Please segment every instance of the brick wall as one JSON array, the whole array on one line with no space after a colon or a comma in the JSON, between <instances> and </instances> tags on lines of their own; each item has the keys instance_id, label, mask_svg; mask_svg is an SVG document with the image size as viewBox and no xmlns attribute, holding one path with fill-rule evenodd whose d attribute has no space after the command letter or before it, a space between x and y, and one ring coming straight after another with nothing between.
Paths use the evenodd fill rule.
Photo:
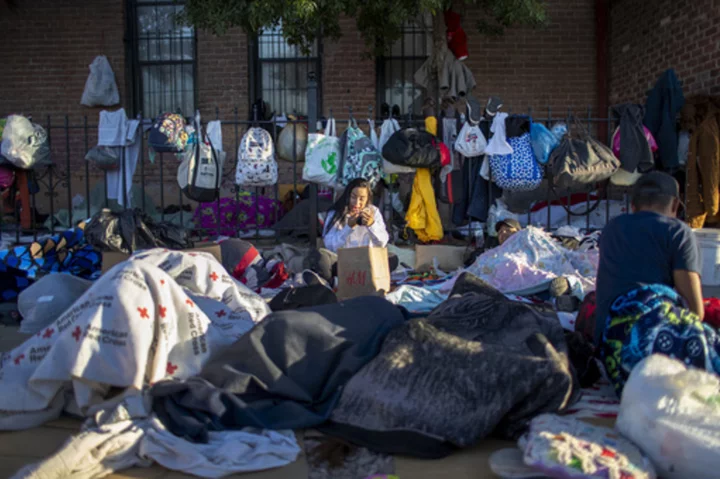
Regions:
<instances>
[{"instance_id":1,"label":"brick wall","mask_svg":"<svg viewBox=\"0 0 720 479\"><path fill-rule=\"evenodd\" d=\"M647 91L653 86L662 72L669 68L674 68L683 85L686 95L699 93L720 94L720 0L688 0L682 1L660 0L652 2L640 0L619 0L613 3L611 14L611 72L610 103L637 102L644 103Z\"/></svg>"},{"instance_id":2,"label":"brick wall","mask_svg":"<svg viewBox=\"0 0 720 479\"><path fill-rule=\"evenodd\" d=\"M323 91L323 107L326 115L332 107L334 116L338 118L348 118L348 107L352 107L354 112L364 119L367 115L369 105L375 107L376 100L375 91L376 76L375 71L375 59L367 56L364 42L359 33L354 19L344 18L340 20L343 35L338 42L325 42L324 49L322 85Z\"/></svg>"},{"instance_id":3,"label":"brick wall","mask_svg":"<svg viewBox=\"0 0 720 479\"><path fill-rule=\"evenodd\" d=\"M546 28L511 28L501 37L491 37L480 35L475 27L478 17L477 11L468 10L463 21L464 28L468 35L469 58L465 61L473 73L478 84L474 94L482 100L491 95L500 96L504 101L504 111L525 112L531 107L538 115L547 116L548 107L562 116L567 113L568 108L587 113L587 106L596 107L595 24L595 0L548 0L546 3L551 24Z\"/></svg>"}]
</instances>

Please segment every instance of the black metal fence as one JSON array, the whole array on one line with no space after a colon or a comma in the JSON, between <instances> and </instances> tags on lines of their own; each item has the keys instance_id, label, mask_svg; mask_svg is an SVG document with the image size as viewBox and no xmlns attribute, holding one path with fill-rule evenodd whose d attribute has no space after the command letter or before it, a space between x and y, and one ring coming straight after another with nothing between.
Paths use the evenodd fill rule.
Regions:
<instances>
[{"instance_id":1,"label":"black metal fence","mask_svg":"<svg viewBox=\"0 0 720 479\"><path fill-rule=\"evenodd\" d=\"M180 162L171 154L151 154L147 147L145 131L141 136L139 157L130 190L125 175L121 173L121 197L113 201L109 189L109 173L98 169L83 158L95 141L97 126L86 117L80 122L71 122L67 116L60 122L48 116L44 122L34 119L46 128L50 140L54 165L38 171L18 172L15 184L4 198L4 218L0 217L0 229L20 243L73 226L103 208L119 209L137 208L161 221L170 221L192 228L198 237L209 237L223 235L259 239L276 237L265 231L283 215L283 199L287 210L299 204L302 181L302 164L298 161L293 147L293 161L280 163L280 185L246 190L235 184L236 155L242 136L247 129L253 125L265 127L277 139L282 125L275 121L255 122L242 119L236 107L230 115L220 115L219 108L202 118L222 120L223 143L228 154L223 170L223 189L215 205L199 205L184 198L176 180L176 170ZM584 192L587 213L581 221L582 212L572 212L573 198L577 207L577 193L559 198L552 188L545 188L530 195L530 200L565 203L566 221L559 221L548 206L546 220L540 225L552 230L563 224L573 224L587 230L599 227L590 216L604 211L604 223L614 215L610 203L625 202L625 210L629 209L629 199L625 188L607 186L593 196L594 184ZM569 126L580 121L591 133L607 132L607 143L615 126L611 117L594 117L590 109L582 113L569 110L560 114L548 109L540 114L531 110L522 113L548 126L563 121ZM311 78L308 89L308 118L287 121L291 128L307 128L310 133L315 131L317 121L316 82ZM305 200L309 205L309 220L300 226L307 229L307 237L314 245L318 224L318 185L310 185ZM529 210L519 215L530 224L539 225L538 213ZM422 120L409 115L401 120L402 126L417 126L423 124ZM383 210L387 216L392 216L390 204L385 204ZM288 232L275 227L274 234L281 235ZM141 125L149 125L151 120L145 118ZM468 188L473 188L473 179L469 178ZM290 228L297 234L298 224ZM352 110L348 110L348 116L353 116Z\"/></svg>"}]
</instances>

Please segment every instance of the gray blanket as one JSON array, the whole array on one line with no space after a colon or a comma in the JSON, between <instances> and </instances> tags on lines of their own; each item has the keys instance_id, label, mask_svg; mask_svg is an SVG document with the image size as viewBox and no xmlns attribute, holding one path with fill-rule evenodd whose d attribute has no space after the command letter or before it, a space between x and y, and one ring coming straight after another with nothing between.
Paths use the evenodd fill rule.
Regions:
<instances>
[{"instance_id":1,"label":"gray blanket","mask_svg":"<svg viewBox=\"0 0 720 479\"><path fill-rule=\"evenodd\" d=\"M556 317L539 311L532 306L510 301L491 287L481 287L461 296L454 296L439 306L425 319L415 319L394 330L388 335L378 356L366 365L348 382L328 424L321 429L325 432L378 452L432 458L441 457L460 447L467 447L492 434L503 438L516 439L535 415L562 411L575 400L573 373L569 364L563 331Z\"/></svg>"}]
</instances>

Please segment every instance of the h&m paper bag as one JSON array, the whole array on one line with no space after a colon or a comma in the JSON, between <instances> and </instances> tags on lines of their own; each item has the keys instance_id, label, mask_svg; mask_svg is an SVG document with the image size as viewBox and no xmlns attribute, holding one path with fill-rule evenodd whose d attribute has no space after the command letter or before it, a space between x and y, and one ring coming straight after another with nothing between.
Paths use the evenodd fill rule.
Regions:
<instances>
[{"instance_id":1,"label":"h&m paper bag","mask_svg":"<svg viewBox=\"0 0 720 479\"><path fill-rule=\"evenodd\" d=\"M387 248L361 247L359 248L343 248L338 250L338 289L337 296L341 299L349 299L354 297L372 295L384 295L390 291L390 275Z\"/></svg>"}]
</instances>

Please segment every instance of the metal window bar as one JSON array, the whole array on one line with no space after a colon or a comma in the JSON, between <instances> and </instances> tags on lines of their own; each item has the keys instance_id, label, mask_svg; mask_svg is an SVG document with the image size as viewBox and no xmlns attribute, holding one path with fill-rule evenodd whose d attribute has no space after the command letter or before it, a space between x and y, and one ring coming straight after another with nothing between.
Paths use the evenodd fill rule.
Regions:
<instances>
[{"instance_id":1,"label":"metal window bar","mask_svg":"<svg viewBox=\"0 0 720 479\"><path fill-rule=\"evenodd\" d=\"M69 210L67 215L71 225L90 216L92 207L103 206L89 204L93 192L97 187L104 191L103 204L108 206L107 173L84 160L84 156L95 135L90 133L97 130L97 119L93 125L85 116L76 122L64 114L61 122L49 116L45 122L54 165L32 172L32 183L37 185L30 194L31 224L27 227L20 227L19 208L29 207L15 203L14 222L2 221L0 227L6 234L11 233L19 243L23 235L30 234L35 239L44 234L52 234L69 225L55 221L45 222L46 217L52 218L61 210ZM143 133L138 167L133 182L151 194L158 192L160 197L155 199L159 207L157 211L159 219L167 219L165 193L168 188L177 187L175 177L165 166L177 167L177 160L158 154L155 164L150 163L146 153L147 143ZM256 220L249 230L234 230L232 236L260 239L263 226L258 202L263 195L275 191L270 223L279 218L278 186L247 191L252 201L252 215ZM223 174L224 183L234 183L236 162L231 159L238 148L242 134L251 126L251 122L239 119L239 109L235 108L230 118L222 118L217 107L214 115L229 129L235 129L234 148L226 150L229 156ZM630 206L626 188L609 185L606 192L601 193L605 214L601 215L603 208L596 209L595 218L607 221L613 214L610 201L624 202L626 210ZM199 225L195 228L198 237L218 236L228 228L217 213L214 223L205 229ZM614 123L611 117L595 117L589 111L576 116L594 133L598 125L604 123L611 127ZM573 114L558 116L548 109L546 118L534 117L533 121L551 126L558 121L567 121ZM537 215L528 215L528 222L554 230L553 216L548 208L546 221L538 220ZM299 170L296 157L293 163L292 196L295 203L301 184L298 175ZM73 194L84 189L87 204L81 210L72 210ZM192 212L198 205L179 195L181 221L188 218L183 206L190 205ZM149 213L152 209L143 196L133 199L133 206ZM423 121L407 116L402 123L423 128ZM276 121L268 121L259 123L277 134L278 125ZM299 120L287 123L293 128L315 126ZM232 197L240 201L244 188L235 185ZM589 216L583 221L586 231L595 227ZM584 203L591 206L595 201L587 190ZM211 205L219 212L224 195ZM554 199L549 191L546 197L535 199L549 202ZM381 209L392 213L392 205L387 202ZM570 206L570 197L559 200ZM339 124L344 124L347 119L335 118Z\"/></svg>"},{"instance_id":2,"label":"metal window bar","mask_svg":"<svg viewBox=\"0 0 720 479\"><path fill-rule=\"evenodd\" d=\"M427 17L420 17L412 22L408 22L402 33L402 37L391 47L387 55L376 58L376 73L377 111L381 113L381 108L384 103L388 104L391 112L394 105L399 106L401 116L414 108L416 114L421 113L420 109L425 93L425 89L415 84L413 78L415 73L428 58L432 47L432 40L430 36L432 29L431 19ZM419 98L419 104L415 104ZM408 95L411 100L407 100Z\"/></svg>"},{"instance_id":3,"label":"metal window bar","mask_svg":"<svg viewBox=\"0 0 720 479\"><path fill-rule=\"evenodd\" d=\"M185 114L192 114L196 108L197 88L197 37L194 28L177 24L176 17L184 8L182 0L128 0L128 36L131 40L131 47L127 50L131 60L129 78L134 93L133 112L144 112L154 117L162 113L181 111Z\"/></svg>"},{"instance_id":4,"label":"metal window bar","mask_svg":"<svg viewBox=\"0 0 720 479\"><path fill-rule=\"evenodd\" d=\"M303 54L299 46L289 45L282 35L282 25L275 27L264 30L253 43L253 50L252 55L257 71L252 77L257 84L254 89L256 96L269 103L271 111L279 115L285 113L307 115L308 111L308 73L313 72L322 72L321 39L316 40L310 49L309 54ZM318 101L322 98L318 89ZM253 103L258 98L250 98Z\"/></svg>"}]
</instances>

